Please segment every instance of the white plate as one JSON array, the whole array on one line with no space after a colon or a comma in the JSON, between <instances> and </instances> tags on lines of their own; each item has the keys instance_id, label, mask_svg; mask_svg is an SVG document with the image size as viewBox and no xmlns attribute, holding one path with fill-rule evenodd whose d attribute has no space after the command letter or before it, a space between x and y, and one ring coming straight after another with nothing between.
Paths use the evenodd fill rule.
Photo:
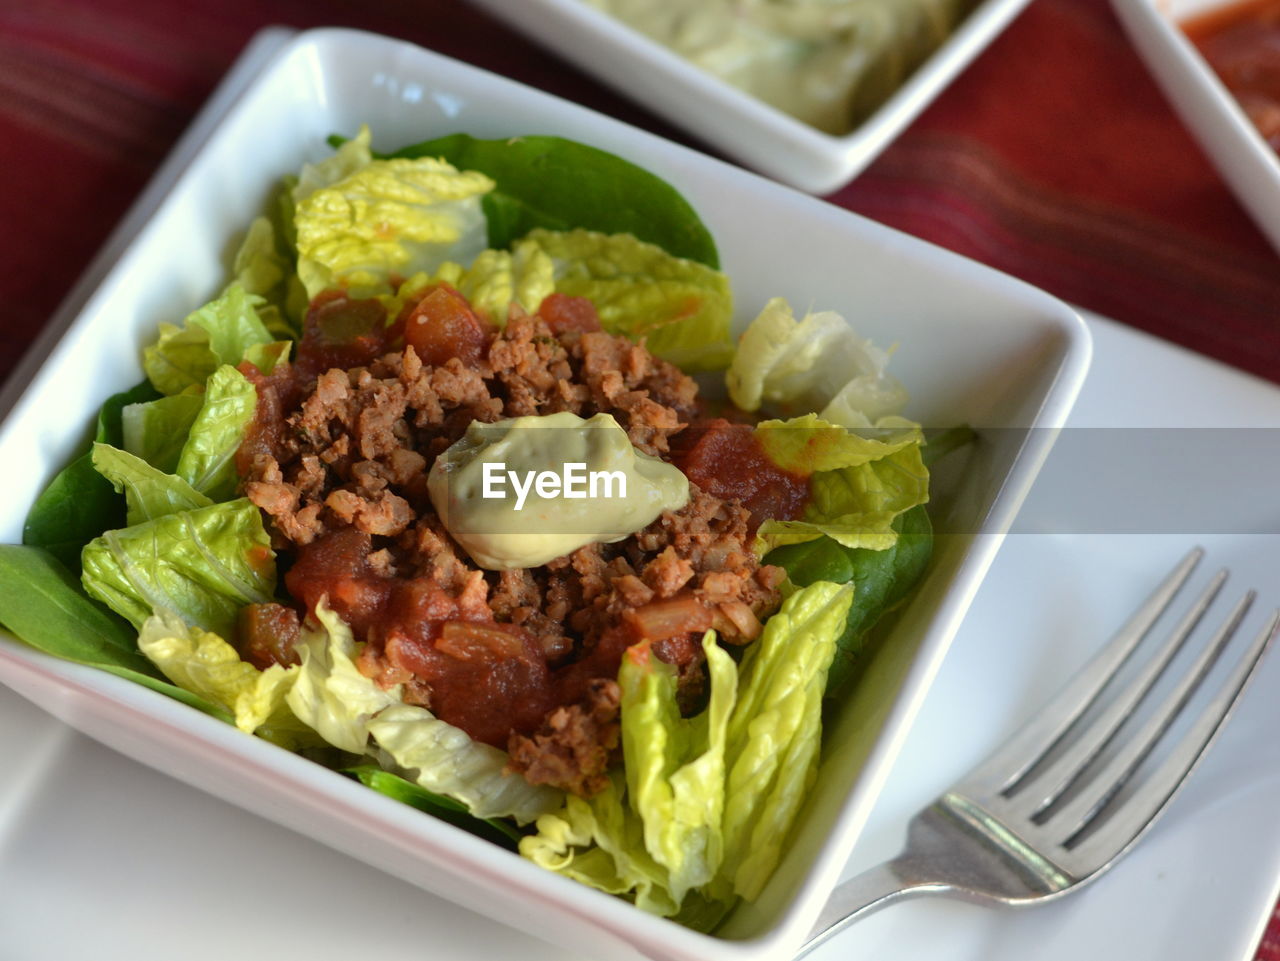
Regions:
<instances>
[{"instance_id":1,"label":"white plate","mask_svg":"<svg viewBox=\"0 0 1280 961\"><path fill-rule=\"evenodd\" d=\"M882 106L850 133L838 137L811 127L682 59L679 55L580 0L472 0L476 4L522 30L562 56L731 157L782 182L813 193L824 194L841 187L870 163L1003 29L1030 0L981 0L951 36Z\"/></svg>"},{"instance_id":2,"label":"white plate","mask_svg":"<svg viewBox=\"0 0 1280 961\"><path fill-rule=\"evenodd\" d=\"M445 901L121 757L0 688L0 944L5 961L38 961L89 956L136 961L280 961L348 961L372 956L476 961L588 961ZM892 907L842 933L815 961L1081 961L1249 961L1280 881L1280 740L1274 737L1280 662L1274 652L1221 740L1162 822L1124 862L1090 889L1057 903L1014 913L934 899ZM1158 570L1190 543L1190 535L1111 536L1066 534L1060 510L1079 471L1054 453L1022 518L1054 533L1010 535L981 588L853 854L850 871L897 850L907 812L924 803L1026 715L1059 671L1085 656L1083 641L1114 624ZM1127 329L1095 320L1097 358L1070 423L1081 427L1178 425L1280 428L1280 391ZM1271 604L1280 596L1280 537L1220 537L1209 543L1214 558L1234 565L1237 583L1257 583ZM1185 475L1171 484L1189 498L1217 495L1216 475ZM1267 477L1249 472L1238 494L1255 500L1270 495ZM1131 374L1139 366L1153 374L1143 387Z\"/></svg>"},{"instance_id":3,"label":"white plate","mask_svg":"<svg viewBox=\"0 0 1280 961\"><path fill-rule=\"evenodd\" d=\"M383 148L458 130L487 137L539 132L567 135L632 158L672 182L695 203L717 238L745 321L774 294L844 310L880 343L900 342L897 371L915 392L914 414L931 425L964 420L979 428L1055 426L1063 421L1089 361L1089 337L1077 315L1062 304L1012 279L759 178L545 95L397 41L352 31L321 30L286 39L269 36L215 98L97 264L98 273L68 304L69 328L34 375L0 432L0 462L25 466L7 476L0 540L18 540L26 507L70 455L103 398L140 380L139 352L161 321L180 317L221 288L227 244L251 220L277 178L328 152L325 137L369 123ZM1052 440L1051 431L997 432L971 453L969 470L935 502L935 523L959 534L941 539L931 573L831 730L823 768L782 865L757 903L734 913L723 937L702 936L563 878L312 764L121 679L42 656L0 637L0 680L80 729L132 757L465 905L601 958L748 959L787 953L802 937L845 860L960 619Z\"/></svg>"},{"instance_id":4,"label":"white plate","mask_svg":"<svg viewBox=\"0 0 1280 961\"><path fill-rule=\"evenodd\" d=\"M1240 201L1276 249L1280 252L1280 155L1265 142L1234 98L1177 24L1193 16L1233 4L1240 0L1112 0L1113 7L1153 76Z\"/></svg>"}]
</instances>

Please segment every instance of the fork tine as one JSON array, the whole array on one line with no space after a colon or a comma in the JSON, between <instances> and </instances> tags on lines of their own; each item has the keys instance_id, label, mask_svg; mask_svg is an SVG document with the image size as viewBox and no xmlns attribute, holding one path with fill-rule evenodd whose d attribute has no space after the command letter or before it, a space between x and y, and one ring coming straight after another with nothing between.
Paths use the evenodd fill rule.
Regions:
<instances>
[{"instance_id":1,"label":"fork tine","mask_svg":"<svg viewBox=\"0 0 1280 961\"><path fill-rule=\"evenodd\" d=\"M1135 712L1180 650L1220 591L1228 576L1226 570L1220 570L1180 621L1156 656L1145 665L1137 678L1107 706L1106 710L1075 739L1069 749L1036 776L1035 782L1050 785L1049 789L1035 789L1043 792L1030 816L1038 822L1047 811L1070 787L1084 770L1109 744L1127 719Z\"/></svg>"},{"instance_id":2,"label":"fork tine","mask_svg":"<svg viewBox=\"0 0 1280 961\"><path fill-rule=\"evenodd\" d=\"M1238 628L1254 598L1254 592L1250 591L1243 596L1196 660L1193 666L1155 712L1117 754L1109 760L1084 789L1047 820L1047 824L1064 826L1055 831L1069 850L1076 842L1082 833L1123 787L1177 718Z\"/></svg>"},{"instance_id":3,"label":"fork tine","mask_svg":"<svg viewBox=\"0 0 1280 961\"><path fill-rule=\"evenodd\" d=\"M971 775L972 783L992 784L994 792L1009 796L1018 790L1033 767L1059 743L1067 731L1096 700L1108 682L1123 665L1181 588L1205 552L1197 546L1187 554L1113 637L1071 680L1054 698Z\"/></svg>"},{"instance_id":4,"label":"fork tine","mask_svg":"<svg viewBox=\"0 0 1280 961\"><path fill-rule=\"evenodd\" d=\"M1162 763L1133 796L1117 807L1106 822L1091 834L1074 845L1071 854L1099 867L1118 857L1138 840L1177 792L1213 742L1253 677L1264 653L1280 632L1280 610L1276 610L1260 631L1212 700L1204 709L1177 747Z\"/></svg>"}]
</instances>

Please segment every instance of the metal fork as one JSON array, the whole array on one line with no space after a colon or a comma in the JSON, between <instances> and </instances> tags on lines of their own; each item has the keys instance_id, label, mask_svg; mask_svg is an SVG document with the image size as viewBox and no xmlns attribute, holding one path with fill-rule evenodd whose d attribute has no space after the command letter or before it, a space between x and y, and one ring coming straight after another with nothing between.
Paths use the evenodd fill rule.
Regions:
<instances>
[{"instance_id":1,"label":"metal fork","mask_svg":"<svg viewBox=\"0 0 1280 961\"><path fill-rule=\"evenodd\" d=\"M1239 626L1256 594L1246 592L1178 683L1130 736L1116 738L1196 627L1228 577L1225 570L1218 572L1150 660L1102 707L1098 699L1184 585L1204 552L1198 547L1188 554L1100 652L1043 708L992 755L912 819L904 852L836 887L799 955L803 956L859 918L889 904L915 896L939 893L981 903L1025 905L1058 897L1099 876L1134 845L1165 808L1211 744L1251 678L1261 656L1280 628L1280 611L1274 612L1214 697L1153 771L1133 777L1186 705ZM1098 702L1096 717L1080 720Z\"/></svg>"}]
</instances>

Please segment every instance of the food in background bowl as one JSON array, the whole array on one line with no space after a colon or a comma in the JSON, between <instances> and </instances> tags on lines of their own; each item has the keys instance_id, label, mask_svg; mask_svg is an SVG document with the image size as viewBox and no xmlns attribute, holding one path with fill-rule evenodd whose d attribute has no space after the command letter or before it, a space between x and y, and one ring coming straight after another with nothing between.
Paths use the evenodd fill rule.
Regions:
<instances>
[{"instance_id":1,"label":"food in background bowl","mask_svg":"<svg viewBox=\"0 0 1280 961\"><path fill-rule=\"evenodd\" d=\"M1182 27L1270 146L1280 152L1280 0L1249 0L1244 3L1232 4L1183 22Z\"/></svg>"},{"instance_id":2,"label":"food in background bowl","mask_svg":"<svg viewBox=\"0 0 1280 961\"><path fill-rule=\"evenodd\" d=\"M540 864L697 927L713 927L740 898L754 899L778 861L817 764L823 699L847 681L866 633L913 585L929 559L928 482L920 427L898 415L906 395L885 369L888 358L831 312L795 318L785 301L769 301L735 347L728 338L733 302L710 237L692 209L666 183L612 155L553 137L481 142L458 134L375 158L365 131L284 184L273 211L249 227L227 288L145 349L146 382L104 404L94 445L57 477L29 514L24 546L0 549L0 621L40 648L124 674L520 852ZM576 469L615 484L623 501L584 512L567 503ZM687 371L725 368L729 402L713 411ZM61 637L38 610L43 598L80 624ZM66 571L81 567L83 588L122 620L80 595ZM613 497L582 479L583 497Z\"/></svg>"},{"instance_id":3,"label":"food in background bowl","mask_svg":"<svg viewBox=\"0 0 1280 961\"><path fill-rule=\"evenodd\" d=\"M586 0L720 78L818 129L838 136L847 133L880 106L927 57L945 41L970 7L965 0L751 0Z\"/></svg>"}]
</instances>

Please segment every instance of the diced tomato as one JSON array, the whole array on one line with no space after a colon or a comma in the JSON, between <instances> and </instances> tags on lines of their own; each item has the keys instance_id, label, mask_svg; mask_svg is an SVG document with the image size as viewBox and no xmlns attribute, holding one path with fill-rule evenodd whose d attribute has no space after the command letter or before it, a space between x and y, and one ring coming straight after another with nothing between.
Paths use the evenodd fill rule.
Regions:
<instances>
[{"instance_id":1,"label":"diced tomato","mask_svg":"<svg viewBox=\"0 0 1280 961\"><path fill-rule=\"evenodd\" d=\"M298 348L298 364L310 377L336 367L346 369L367 365L387 351L389 345L386 310L377 298L355 299L338 290L321 292L310 304L304 323L303 337Z\"/></svg>"},{"instance_id":2,"label":"diced tomato","mask_svg":"<svg viewBox=\"0 0 1280 961\"><path fill-rule=\"evenodd\" d=\"M312 611L326 594L329 606L360 635L379 619L389 600L395 581L374 572L367 559L372 547L370 535L351 528L341 528L299 548L297 560L284 578L289 594L299 599Z\"/></svg>"},{"instance_id":3,"label":"diced tomato","mask_svg":"<svg viewBox=\"0 0 1280 961\"><path fill-rule=\"evenodd\" d=\"M786 520L800 517L809 497L808 477L784 470L769 458L756 440L753 427L717 418L702 426L688 429L680 435L681 447L676 453L677 464L691 481L704 490L722 499L737 499L752 513L752 530L766 519Z\"/></svg>"},{"instance_id":4,"label":"diced tomato","mask_svg":"<svg viewBox=\"0 0 1280 961\"><path fill-rule=\"evenodd\" d=\"M596 332L603 330L594 304L589 298L569 296L558 292L549 295L544 299L538 309L538 314L547 324L554 335L567 331Z\"/></svg>"},{"instance_id":5,"label":"diced tomato","mask_svg":"<svg viewBox=\"0 0 1280 961\"><path fill-rule=\"evenodd\" d=\"M300 620L297 611L276 603L249 604L240 610L238 618L238 648L244 660L263 670L274 664L288 666L300 663L299 657L294 647L300 635Z\"/></svg>"},{"instance_id":6,"label":"diced tomato","mask_svg":"<svg viewBox=\"0 0 1280 961\"><path fill-rule=\"evenodd\" d=\"M494 333L489 324L479 317L460 293L446 283L429 287L417 303L406 307L397 322L397 328L402 325L404 341L413 348L423 363L440 367L455 356L468 366L473 366L485 358Z\"/></svg>"}]
</instances>

